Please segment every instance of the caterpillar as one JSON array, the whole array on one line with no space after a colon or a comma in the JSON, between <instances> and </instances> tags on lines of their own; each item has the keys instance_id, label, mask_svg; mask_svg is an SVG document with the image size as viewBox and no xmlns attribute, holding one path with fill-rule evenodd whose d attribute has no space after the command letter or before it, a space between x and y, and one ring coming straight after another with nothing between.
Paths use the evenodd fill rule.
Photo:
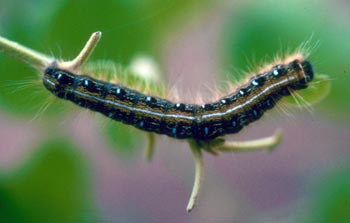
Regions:
<instances>
[{"instance_id":1,"label":"caterpillar","mask_svg":"<svg viewBox=\"0 0 350 223\"><path fill-rule=\"evenodd\" d=\"M177 103L158 97L147 95L119 84L114 84L99 80L84 74L77 74L59 67L56 62L51 63L45 70L42 80L46 89L59 98L68 100L80 106L100 113L114 120L119 121L145 131L164 135L179 139L193 139L197 141L209 141L218 137L239 132L245 126L257 120L268 110L274 107L277 101L283 97L289 95L294 91L306 88L313 79L314 73L311 63L301 55L297 56L275 65L270 69L254 75L243 85L233 92L213 102L200 105L196 104Z\"/></svg>"},{"instance_id":2,"label":"caterpillar","mask_svg":"<svg viewBox=\"0 0 350 223\"><path fill-rule=\"evenodd\" d=\"M195 163L195 177L192 192L187 207L188 212L194 208L200 190L203 177L203 167L202 150L216 155L218 151L227 152L267 150L272 150L281 140L282 134L277 132L271 137L240 142L226 141L219 136L237 133L244 127L261 118L266 111L272 109L283 96L294 95L294 91L303 89L312 90L311 84L320 81L324 82L322 90L318 85L317 93L311 92L313 96L312 101L321 100L329 91L328 79L319 75L315 76L313 68L304 51L305 45L302 45L299 51L283 60L277 61L253 75L249 75L245 82L235 90L211 103L193 104L173 102L167 99L143 93L133 89L128 84L112 83L96 79L91 75L76 73L87 60L101 37L101 32L94 32L78 56L73 61L60 61L32 50L0 36L0 51L6 54L31 65L42 73L41 78L43 84L46 89L59 98L70 101L77 105L102 114L114 120L119 121L150 133L162 134L179 139L187 139L193 154ZM148 134L150 140L147 149L148 160L152 157L154 149L154 134Z\"/></svg>"}]
</instances>

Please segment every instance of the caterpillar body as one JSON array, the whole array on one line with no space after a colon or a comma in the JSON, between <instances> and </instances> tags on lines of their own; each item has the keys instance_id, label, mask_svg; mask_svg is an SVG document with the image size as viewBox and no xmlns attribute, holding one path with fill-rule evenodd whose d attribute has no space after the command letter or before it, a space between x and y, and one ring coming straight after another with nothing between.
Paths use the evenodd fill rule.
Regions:
<instances>
[{"instance_id":1,"label":"caterpillar body","mask_svg":"<svg viewBox=\"0 0 350 223\"><path fill-rule=\"evenodd\" d=\"M87 75L76 74L68 70L62 69L54 62L46 68L42 79L45 87L57 97L71 101L80 106L100 113L114 120L119 121L145 131L161 134L180 139L193 139L197 141L209 141L217 137L238 132L245 126L257 120L268 110L274 107L277 101L284 96L290 95L292 91L306 88L315 75L311 63L299 55L280 63L275 64L272 68L251 76L250 80L233 92L213 102L200 105L196 104L177 103L158 97L147 95L119 84L114 84L99 80Z\"/></svg>"}]
</instances>

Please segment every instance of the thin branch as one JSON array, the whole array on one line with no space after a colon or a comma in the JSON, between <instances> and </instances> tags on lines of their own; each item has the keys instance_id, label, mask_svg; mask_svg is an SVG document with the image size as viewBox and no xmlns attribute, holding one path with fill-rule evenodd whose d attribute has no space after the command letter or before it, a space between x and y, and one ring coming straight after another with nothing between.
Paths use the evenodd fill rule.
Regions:
<instances>
[{"instance_id":1,"label":"thin branch","mask_svg":"<svg viewBox=\"0 0 350 223\"><path fill-rule=\"evenodd\" d=\"M70 61L66 61L60 62L60 67L67 69L71 69L74 70L78 68L82 65L87 61L89 57L92 53L100 39L102 35L102 34L99 30L98 32L94 32L86 43L84 47L79 54L74 60Z\"/></svg>"},{"instance_id":2,"label":"thin branch","mask_svg":"<svg viewBox=\"0 0 350 223\"><path fill-rule=\"evenodd\" d=\"M0 52L4 53L4 54L22 62L23 62L39 70L42 70L55 59L51 57L38 52L28 48L16 42L12 41L0 36Z\"/></svg>"},{"instance_id":3,"label":"thin branch","mask_svg":"<svg viewBox=\"0 0 350 223\"><path fill-rule=\"evenodd\" d=\"M201 152L201 149L196 142L192 141L189 142L189 143L194 156L195 166L195 177L192 191L187 207L187 212L191 212L195 206L196 204L199 193L200 192L203 179L203 160Z\"/></svg>"},{"instance_id":4,"label":"thin branch","mask_svg":"<svg viewBox=\"0 0 350 223\"><path fill-rule=\"evenodd\" d=\"M229 142L226 141L225 143L215 148L216 150L224 152L249 152L261 150L273 151L273 150L281 141L283 136L281 132L282 131L277 130L274 135L268 137L255 140L244 141L238 142L233 141Z\"/></svg>"},{"instance_id":5,"label":"thin branch","mask_svg":"<svg viewBox=\"0 0 350 223\"><path fill-rule=\"evenodd\" d=\"M38 52L21 45L16 42L12 41L0 36L0 52L4 53L4 54L14 58L18 60L28 64L33 67L39 70L42 70L54 61L55 59L51 57ZM99 32L94 32L89 39L79 54L74 60L70 61L60 61L59 63L60 67L67 69L71 69L73 70L78 68L85 63L93 51L101 37L103 33Z\"/></svg>"}]
</instances>

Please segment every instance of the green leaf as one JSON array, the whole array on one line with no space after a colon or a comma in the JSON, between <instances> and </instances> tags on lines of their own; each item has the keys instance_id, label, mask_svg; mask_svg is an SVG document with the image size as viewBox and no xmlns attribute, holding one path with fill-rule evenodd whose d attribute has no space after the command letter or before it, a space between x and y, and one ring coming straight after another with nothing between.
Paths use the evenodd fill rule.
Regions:
<instances>
[{"instance_id":1,"label":"green leaf","mask_svg":"<svg viewBox=\"0 0 350 223\"><path fill-rule=\"evenodd\" d=\"M86 177L86 168L80 156L75 152L75 148L61 140L54 140L40 146L39 150L33 154L27 162L16 170L5 174L1 174L0 181L0 222L81 222L85 219L96 219L92 206L88 191Z\"/></svg>"}]
</instances>

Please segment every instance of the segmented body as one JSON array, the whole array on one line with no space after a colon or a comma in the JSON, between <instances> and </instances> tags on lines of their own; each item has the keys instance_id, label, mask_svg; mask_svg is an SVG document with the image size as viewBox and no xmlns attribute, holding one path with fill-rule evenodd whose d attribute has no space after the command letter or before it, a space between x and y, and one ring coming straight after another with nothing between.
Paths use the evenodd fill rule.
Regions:
<instances>
[{"instance_id":1,"label":"segmented body","mask_svg":"<svg viewBox=\"0 0 350 223\"><path fill-rule=\"evenodd\" d=\"M145 131L163 134L180 139L210 140L220 136L239 132L243 127L257 120L268 110L274 107L276 102L283 96L290 95L292 91L306 88L309 82L313 79L314 73L310 62L302 59L296 59L285 64L278 64L268 71L253 75L247 83L240 87L234 92L225 96L214 102L200 105L195 104L175 103L165 99L144 94L119 84L113 84L99 80L86 75L79 75L59 68L54 65L47 67L44 73L43 80L44 86L55 95L60 98L68 100L80 106L100 113L110 118L124 123Z\"/></svg>"}]
</instances>

